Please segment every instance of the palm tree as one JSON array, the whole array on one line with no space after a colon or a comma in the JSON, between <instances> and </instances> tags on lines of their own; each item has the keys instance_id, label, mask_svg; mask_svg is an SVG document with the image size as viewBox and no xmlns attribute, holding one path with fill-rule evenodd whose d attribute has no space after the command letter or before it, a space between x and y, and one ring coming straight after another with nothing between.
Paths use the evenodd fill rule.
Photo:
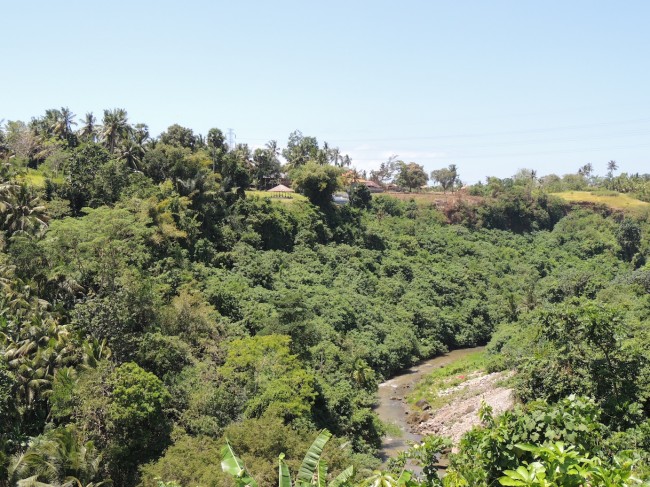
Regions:
<instances>
[{"instance_id":1,"label":"palm tree","mask_svg":"<svg viewBox=\"0 0 650 487\"><path fill-rule=\"evenodd\" d=\"M70 109L66 107L62 107L61 109L56 111L52 126L51 127L53 134L64 140L68 140L69 136L72 135L72 125L77 125L74 120L75 116Z\"/></svg>"},{"instance_id":2,"label":"palm tree","mask_svg":"<svg viewBox=\"0 0 650 487\"><path fill-rule=\"evenodd\" d=\"M66 426L57 428L31 439L25 451L14 456L8 469L10 484L22 487L34 486L87 487L93 486L97 487L111 482L109 480L96 481L99 475L102 457L92 441L83 442L80 435L74 426Z\"/></svg>"},{"instance_id":3,"label":"palm tree","mask_svg":"<svg viewBox=\"0 0 650 487\"><path fill-rule=\"evenodd\" d=\"M77 361L77 353L66 326L60 325L52 320L36 317L18 330L14 329L2 335L5 357L10 368L13 372L19 387L17 393L18 397L27 407L27 413L42 397L46 396L51 388L54 377L57 371Z\"/></svg>"},{"instance_id":4,"label":"palm tree","mask_svg":"<svg viewBox=\"0 0 650 487\"><path fill-rule=\"evenodd\" d=\"M96 339L93 338L92 340L83 342L82 347L82 363L80 367L86 370L96 368L101 360L105 360L110 358L112 354L111 349L106 345L106 338L100 342Z\"/></svg>"},{"instance_id":5,"label":"palm tree","mask_svg":"<svg viewBox=\"0 0 650 487\"><path fill-rule=\"evenodd\" d=\"M43 319L47 313L46 309L50 306L48 302L39 298L38 297L31 286L27 285L15 275L15 266L4 265L0 265L0 300L0 315L5 315L9 314L17 321L23 321L35 318ZM2 333L0 333L0 343L2 343Z\"/></svg>"},{"instance_id":6,"label":"palm tree","mask_svg":"<svg viewBox=\"0 0 650 487\"><path fill-rule=\"evenodd\" d=\"M40 200L37 194L26 185L6 185L0 186L0 229L3 229L10 234L30 233L35 234L47 228L49 218L46 213L46 208L40 204Z\"/></svg>"},{"instance_id":7,"label":"palm tree","mask_svg":"<svg viewBox=\"0 0 650 487\"><path fill-rule=\"evenodd\" d=\"M280 150L279 148L276 140L269 140L265 145L268 152L275 157L278 157L280 154Z\"/></svg>"},{"instance_id":8,"label":"palm tree","mask_svg":"<svg viewBox=\"0 0 650 487\"><path fill-rule=\"evenodd\" d=\"M618 165L616 161L614 160L610 160L607 164L608 173L608 177L610 180L613 176L614 171L618 170Z\"/></svg>"},{"instance_id":9,"label":"palm tree","mask_svg":"<svg viewBox=\"0 0 650 487\"><path fill-rule=\"evenodd\" d=\"M374 372L363 359L357 359L354 364L353 370L351 374L352 379L357 385L361 387L365 387L368 383L374 376Z\"/></svg>"},{"instance_id":10,"label":"palm tree","mask_svg":"<svg viewBox=\"0 0 650 487\"><path fill-rule=\"evenodd\" d=\"M145 145L150 141L150 134L149 129L147 125L142 123L139 123L134 126L132 135L135 142L144 149Z\"/></svg>"},{"instance_id":11,"label":"palm tree","mask_svg":"<svg viewBox=\"0 0 650 487\"><path fill-rule=\"evenodd\" d=\"M342 179L345 186L352 186L357 184L363 178L359 171L353 168L347 171L342 175Z\"/></svg>"},{"instance_id":12,"label":"palm tree","mask_svg":"<svg viewBox=\"0 0 650 487\"><path fill-rule=\"evenodd\" d=\"M12 182L17 174L16 169L10 162L4 161L0 163L0 188Z\"/></svg>"},{"instance_id":13,"label":"palm tree","mask_svg":"<svg viewBox=\"0 0 650 487\"><path fill-rule=\"evenodd\" d=\"M103 140L106 144L110 152L114 153L118 142L126 137L131 133L132 129L128 123L127 112L123 109L116 108L118 109L104 110L103 125L101 135Z\"/></svg>"},{"instance_id":14,"label":"palm tree","mask_svg":"<svg viewBox=\"0 0 650 487\"><path fill-rule=\"evenodd\" d=\"M139 164L141 163L145 153L144 147L132 139L126 139L119 145L119 158L132 168L137 171L139 170Z\"/></svg>"},{"instance_id":15,"label":"palm tree","mask_svg":"<svg viewBox=\"0 0 650 487\"><path fill-rule=\"evenodd\" d=\"M47 109L44 116L41 118L33 118L30 123L30 128L36 136L47 138L56 135L60 135L60 133L56 133L55 131L61 119L61 112L57 109Z\"/></svg>"},{"instance_id":16,"label":"palm tree","mask_svg":"<svg viewBox=\"0 0 650 487\"><path fill-rule=\"evenodd\" d=\"M329 148L328 144L326 141L324 144L323 150L327 153L330 163L338 167L341 156L340 149L337 147Z\"/></svg>"},{"instance_id":17,"label":"palm tree","mask_svg":"<svg viewBox=\"0 0 650 487\"><path fill-rule=\"evenodd\" d=\"M583 176L589 179L593 171L593 165L590 163L588 163L584 165L578 170L578 174Z\"/></svg>"},{"instance_id":18,"label":"palm tree","mask_svg":"<svg viewBox=\"0 0 650 487\"><path fill-rule=\"evenodd\" d=\"M80 129L78 133L79 137L84 140L95 142L97 134L97 124L96 119L92 112L87 112L84 118L83 125Z\"/></svg>"},{"instance_id":19,"label":"palm tree","mask_svg":"<svg viewBox=\"0 0 650 487\"><path fill-rule=\"evenodd\" d=\"M14 176L13 169L9 163L3 163L0 167L0 214L3 213L7 209L13 194L16 190L18 186L13 178Z\"/></svg>"}]
</instances>

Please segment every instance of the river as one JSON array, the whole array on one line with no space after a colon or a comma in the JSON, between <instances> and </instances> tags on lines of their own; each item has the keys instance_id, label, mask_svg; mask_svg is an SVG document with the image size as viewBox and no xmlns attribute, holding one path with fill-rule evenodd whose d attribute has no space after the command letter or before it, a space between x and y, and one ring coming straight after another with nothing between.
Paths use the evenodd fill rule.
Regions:
<instances>
[{"instance_id":1,"label":"river","mask_svg":"<svg viewBox=\"0 0 650 487\"><path fill-rule=\"evenodd\" d=\"M409 441L420 441L421 436L411 432L407 419L408 406L404 401L405 397L411 392L414 385L434 369L447 365L473 352L483 350L484 347L471 348L454 350L444 355L424 361L406 370L387 381L380 384L378 390L378 401L375 411L383 422L398 427L402 435L384 437L379 456L385 461L389 458L395 456L398 452L407 448Z\"/></svg>"}]
</instances>

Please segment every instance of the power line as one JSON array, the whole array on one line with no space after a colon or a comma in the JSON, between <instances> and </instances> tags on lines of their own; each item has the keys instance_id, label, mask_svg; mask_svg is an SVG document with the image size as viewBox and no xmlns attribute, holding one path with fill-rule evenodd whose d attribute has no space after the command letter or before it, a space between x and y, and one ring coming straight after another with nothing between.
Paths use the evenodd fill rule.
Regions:
<instances>
[{"instance_id":1,"label":"power line","mask_svg":"<svg viewBox=\"0 0 650 487\"><path fill-rule=\"evenodd\" d=\"M639 119L617 122L605 122L590 124L567 126L562 127L544 128L511 131L493 132L458 134L452 134L429 136L406 137L390 138L360 139L329 139L335 142L367 142L388 141L428 140L456 138L473 138L488 137L504 135L513 135L539 133L553 132L577 129L604 127L615 125L625 125L637 123L646 123L650 122L650 118Z\"/></svg>"},{"instance_id":2,"label":"power line","mask_svg":"<svg viewBox=\"0 0 650 487\"><path fill-rule=\"evenodd\" d=\"M635 124L643 124L650 123L650 118L642 118L630 120L611 122L602 122L587 124L540 128L495 132L485 132L435 135L427 136L384 137L378 138L349 138L325 137L326 140L337 143L344 142L380 142L403 141L426 140L449 139L460 138L458 139L489 137L505 135L517 135L543 133L571 130ZM243 137L244 140L253 141L266 141L269 139L252 137Z\"/></svg>"},{"instance_id":3,"label":"power line","mask_svg":"<svg viewBox=\"0 0 650 487\"><path fill-rule=\"evenodd\" d=\"M522 146L540 144L552 144L562 142L577 142L593 140L613 139L625 137L635 137L648 135L649 130L637 130L623 132L604 134L595 134L573 135L565 137L546 139L512 140L514 141L487 141L476 144L468 143L455 143L451 145L436 145L435 148L448 150L457 149L478 149L502 146ZM380 150L384 150L384 148L370 147L351 148L353 152L370 152Z\"/></svg>"},{"instance_id":4,"label":"power line","mask_svg":"<svg viewBox=\"0 0 650 487\"><path fill-rule=\"evenodd\" d=\"M451 154L442 156L434 155L421 155L412 158L422 160L429 160L441 158L450 160L473 159L482 159L500 157L523 157L558 154L568 154L586 152L602 152L618 150L644 148L650 147L650 144L639 144L637 145L632 145L577 149L560 149L556 150L532 152L514 153L488 154L468 155L455 155ZM382 158L379 156L375 158L353 158L353 163L356 161L368 161L379 162Z\"/></svg>"}]
</instances>

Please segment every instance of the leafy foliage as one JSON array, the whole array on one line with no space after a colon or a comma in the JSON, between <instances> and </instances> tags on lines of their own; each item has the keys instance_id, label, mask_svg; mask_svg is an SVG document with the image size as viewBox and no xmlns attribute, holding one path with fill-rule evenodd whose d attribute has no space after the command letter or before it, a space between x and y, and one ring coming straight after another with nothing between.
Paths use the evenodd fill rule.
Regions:
<instances>
[{"instance_id":1,"label":"leafy foliage","mask_svg":"<svg viewBox=\"0 0 650 487\"><path fill-rule=\"evenodd\" d=\"M278 473L298 472L302 482L373 485L439 484L432 465L445 442L433 438L407 454L422 463L427 478L422 481L402 467L371 474L385 429L373 411L377 382L421 360L453 348L491 343L489 367L516 369L518 396L527 405L501 419L485 416L486 426L468 435L447 478L475 485L513 475L552 479L553 454L588 472L589 482L628 482L630 470L642 477L650 444L650 362L647 355L650 277L647 218L626 218L607 207L572 208L547 192L600 186L643 195L648 181L641 176L595 176L591 167L565 177L539 177L531 170L464 189L443 205L370 194L353 168L346 175L351 204L338 207L331 202L351 161L339 149L296 131L283 149L273 141L256 151L245 145L228 146L221 130L212 128L205 137L175 123L155 138L145 124L132 124L123 108L77 117L67 108L49 110L29 123L8 121L0 136L0 484L95 485L111 479L118 485L195 485L229 485L230 479L217 466L225 435L260 485L278 482ZM406 188L420 188L428 177L416 163L405 164L392 157L370 176L384 185L396 178ZM309 201L251 197L247 187L283 180L288 175ZM299 466L311 438L325 428L333 433L329 449L313 448L302 471ZM433 176L445 191L458 170L452 166ZM633 446L636 463L616 454ZM575 392L594 399L570 397Z\"/></svg>"}]
</instances>

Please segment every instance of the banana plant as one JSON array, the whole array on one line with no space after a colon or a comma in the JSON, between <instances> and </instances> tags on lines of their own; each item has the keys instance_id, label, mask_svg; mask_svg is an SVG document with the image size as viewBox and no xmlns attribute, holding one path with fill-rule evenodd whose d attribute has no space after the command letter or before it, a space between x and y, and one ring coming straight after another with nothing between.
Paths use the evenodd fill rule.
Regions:
<instances>
[{"instance_id":1,"label":"banana plant","mask_svg":"<svg viewBox=\"0 0 650 487\"><path fill-rule=\"evenodd\" d=\"M289 469L284 459L284 453L280 454L278 461L278 487L343 487L354 475L354 467L350 466L344 470L333 480L327 483L327 463L320 458L326 444L332 436L328 430L322 430L308 450L299 469L295 485L292 481ZM242 461L236 455L227 439L226 444L222 449L222 470L234 477L237 487L259 487L256 482L247 471Z\"/></svg>"},{"instance_id":2,"label":"banana plant","mask_svg":"<svg viewBox=\"0 0 650 487\"><path fill-rule=\"evenodd\" d=\"M326 444L332 436L328 430L321 431L308 450L298 471L297 482L297 487L305 487L313 485L321 487L320 483L314 483L314 479L318 482L319 475L317 474L322 470L326 473L326 466L320 458L323 450Z\"/></svg>"},{"instance_id":3,"label":"banana plant","mask_svg":"<svg viewBox=\"0 0 650 487\"><path fill-rule=\"evenodd\" d=\"M278 474L279 480L279 487L291 487L291 478L288 466L284 460L285 455L282 452L279 456L279 470Z\"/></svg>"},{"instance_id":4,"label":"banana plant","mask_svg":"<svg viewBox=\"0 0 650 487\"><path fill-rule=\"evenodd\" d=\"M237 487L258 487L257 483L249 474L240 458L235 453L227 439L226 440L226 444L222 449L222 457L221 466L223 471L234 477L235 481Z\"/></svg>"}]
</instances>

